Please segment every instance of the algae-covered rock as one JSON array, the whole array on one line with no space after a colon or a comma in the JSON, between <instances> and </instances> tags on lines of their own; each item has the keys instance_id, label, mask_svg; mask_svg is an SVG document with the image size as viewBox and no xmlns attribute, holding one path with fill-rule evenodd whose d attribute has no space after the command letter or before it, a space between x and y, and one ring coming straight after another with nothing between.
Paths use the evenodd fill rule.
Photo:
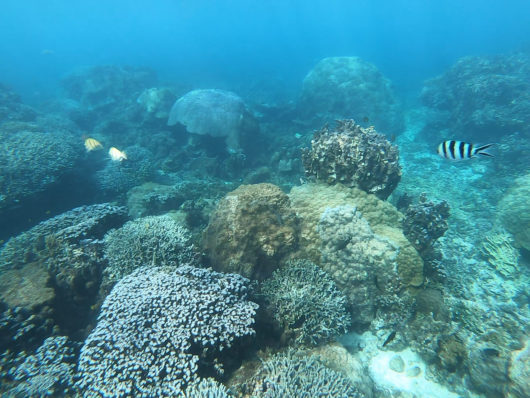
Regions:
<instances>
[{"instance_id":1,"label":"algae-covered rock","mask_svg":"<svg viewBox=\"0 0 530 398\"><path fill-rule=\"evenodd\" d=\"M234 93L228 91L212 89L190 91L175 102L169 114L168 123L169 127L178 123L185 126L188 132L195 134L216 137L225 137L228 151L233 152L240 152L240 139L242 135L254 132L257 128L257 123L248 110L242 99Z\"/></svg>"},{"instance_id":2,"label":"algae-covered rock","mask_svg":"<svg viewBox=\"0 0 530 398\"><path fill-rule=\"evenodd\" d=\"M0 273L0 300L11 308L21 307L29 309L48 304L54 299L55 295L54 290L49 285L50 278L47 270L43 267L35 263L30 263L20 269L16 269L6 270Z\"/></svg>"},{"instance_id":3,"label":"algae-covered rock","mask_svg":"<svg viewBox=\"0 0 530 398\"><path fill-rule=\"evenodd\" d=\"M368 119L379 130L386 134L396 134L402 131L404 127L404 120L390 82L374 65L358 57L331 57L323 59L308 73L303 82L302 97L301 105L311 115L319 114L320 118L328 121L345 118L352 118L358 120Z\"/></svg>"},{"instance_id":4,"label":"algae-covered rock","mask_svg":"<svg viewBox=\"0 0 530 398\"><path fill-rule=\"evenodd\" d=\"M530 251L530 173L517 179L514 185L504 196L498 204L499 216L506 230L513 234L516 244Z\"/></svg>"},{"instance_id":5,"label":"algae-covered rock","mask_svg":"<svg viewBox=\"0 0 530 398\"><path fill-rule=\"evenodd\" d=\"M530 396L530 341L527 337L524 347L518 350L512 352L511 357L509 371L509 377L512 382L507 396L510 398L521 398Z\"/></svg>"},{"instance_id":6,"label":"algae-covered rock","mask_svg":"<svg viewBox=\"0 0 530 398\"><path fill-rule=\"evenodd\" d=\"M295 213L291 208L289 198L277 185L265 184L242 185L221 199L215 211L211 215L209 224L203 236L203 244L209 255L212 264L215 269L225 272L235 272L249 278L262 279L268 276L277 268L279 261L296 248L298 240L298 220Z\"/></svg>"}]
</instances>

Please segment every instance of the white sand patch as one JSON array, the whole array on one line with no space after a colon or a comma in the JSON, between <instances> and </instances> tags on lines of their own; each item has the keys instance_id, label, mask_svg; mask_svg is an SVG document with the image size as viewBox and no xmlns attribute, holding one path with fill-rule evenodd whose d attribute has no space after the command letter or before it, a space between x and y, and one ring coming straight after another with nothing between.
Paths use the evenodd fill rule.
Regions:
<instances>
[{"instance_id":1,"label":"white sand patch","mask_svg":"<svg viewBox=\"0 0 530 398\"><path fill-rule=\"evenodd\" d=\"M459 396L451 392L441 385L426 379L426 365L419 356L410 349L407 349L399 353L390 351L380 352L371 359L370 366L370 374L377 387L390 391L398 390L402 392L406 392L426 398L458 398ZM389 367L389 361L396 355L400 355L405 364L404 372L396 372ZM418 370L419 367L419 374L413 376Z\"/></svg>"}]
</instances>

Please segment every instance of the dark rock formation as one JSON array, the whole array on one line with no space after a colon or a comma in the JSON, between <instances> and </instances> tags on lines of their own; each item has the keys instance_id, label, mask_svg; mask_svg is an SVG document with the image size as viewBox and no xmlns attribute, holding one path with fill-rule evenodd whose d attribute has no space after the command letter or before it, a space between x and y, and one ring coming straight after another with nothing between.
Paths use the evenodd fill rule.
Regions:
<instances>
[{"instance_id":1,"label":"dark rock formation","mask_svg":"<svg viewBox=\"0 0 530 398\"><path fill-rule=\"evenodd\" d=\"M355 186L382 199L386 199L396 187L401 178L401 168L399 164L399 157L398 148L390 143L385 137L372 128L363 128L351 120L337 121L337 128L331 132L327 126L314 134L311 149L302 149L302 158L306 176L314 176L318 180L331 184L339 182L350 187Z\"/></svg>"}]
</instances>

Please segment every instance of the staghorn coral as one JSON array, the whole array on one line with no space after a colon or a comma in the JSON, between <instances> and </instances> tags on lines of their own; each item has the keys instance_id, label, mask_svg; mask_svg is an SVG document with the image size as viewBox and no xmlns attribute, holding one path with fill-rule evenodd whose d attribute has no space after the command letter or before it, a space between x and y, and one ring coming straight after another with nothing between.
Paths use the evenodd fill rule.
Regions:
<instances>
[{"instance_id":1,"label":"staghorn coral","mask_svg":"<svg viewBox=\"0 0 530 398\"><path fill-rule=\"evenodd\" d=\"M142 268L119 281L105 300L96 327L84 342L78 364L79 374L78 387L85 397L107 396L112 397L134 396L138 397L173 396L182 392L188 384L197 379L199 368L220 366L220 351L231 347L237 340L255 334L252 328L257 305L247 300L247 279L235 274L224 274L188 266L172 269Z\"/></svg>"},{"instance_id":2,"label":"staghorn coral","mask_svg":"<svg viewBox=\"0 0 530 398\"><path fill-rule=\"evenodd\" d=\"M355 186L382 199L386 199L396 187L401 178L401 168L399 164L399 155L397 147L392 145L385 137L377 132L373 127L363 128L351 120L337 121L336 130L330 131L327 126L316 132L311 143L311 149L302 149L302 159L306 175L329 184L341 183L351 187Z\"/></svg>"},{"instance_id":3,"label":"staghorn coral","mask_svg":"<svg viewBox=\"0 0 530 398\"><path fill-rule=\"evenodd\" d=\"M74 378L78 346L65 336L54 336L46 339L33 355L26 356L23 362L8 373L9 377L15 381L16 385L7 391L7 396L14 397L46 397L71 396L74 391Z\"/></svg>"},{"instance_id":4,"label":"staghorn coral","mask_svg":"<svg viewBox=\"0 0 530 398\"><path fill-rule=\"evenodd\" d=\"M489 263L503 276L509 278L513 278L518 271L519 252L513 245L513 240L510 234L502 229L492 231L486 235L482 244L482 249L487 258Z\"/></svg>"},{"instance_id":5,"label":"staghorn coral","mask_svg":"<svg viewBox=\"0 0 530 398\"><path fill-rule=\"evenodd\" d=\"M372 64L358 57L330 57L323 59L308 73L303 82L300 110L312 117L324 122L345 118L353 118L359 120L367 118L381 131L387 134L397 134L404 130L404 118L392 89L391 82Z\"/></svg>"},{"instance_id":6,"label":"staghorn coral","mask_svg":"<svg viewBox=\"0 0 530 398\"><path fill-rule=\"evenodd\" d=\"M109 263L104 272L106 282L113 282L129 274L140 266L148 265L153 266L176 266L190 263L195 261L195 255L189 231L169 214L158 216L147 216L126 223L120 228L109 231L104 238L104 253Z\"/></svg>"},{"instance_id":7,"label":"staghorn coral","mask_svg":"<svg viewBox=\"0 0 530 398\"><path fill-rule=\"evenodd\" d=\"M227 398L231 396L226 388L211 378L207 378L190 384L183 395L183 398Z\"/></svg>"},{"instance_id":8,"label":"staghorn coral","mask_svg":"<svg viewBox=\"0 0 530 398\"><path fill-rule=\"evenodd\" d=\"M343 397L358 398L362 396L355 385L348 379L337 372L328 368L315 356L306 356L302 353L290 351L275 355L263 362L259 370L243 388L253 397L262 398L305 397L325 397L336 398Z\"/></svg>"},{"instance_id":9,"label":"staghorn coral","mask_svg":"<svg viewBox=\"0 0 530 398\"><path fill-rule=\"evenodd\" d=\"M203 245L207 251L214 268L226 272L235 272L252 279L263 279L270 275L278 265L279 261L296 248L298 237L298 220L290 205L289 197L276 186L271 184L257 184L253 185L242 185L219 201L217 208L211 215L209 224L203 235Z\"/></svg>"},{"instance_id":10,"label":"staghorn coral","mask_svg":"<svg viewBox=\"0 0 530 398\"><path fill-rule=\"evenodd\" d=\"M306 260L295 260L289 262L282 268L274 272L271 278L262 283L261 293L266 303L265 308L284 329L286 333L293 333L297 344L315 345L326 342L335 337L346 332L351 322L351 319L345 308L346 299L338 289L329 275L314 264Z\"/></svg>"}]
</instances>

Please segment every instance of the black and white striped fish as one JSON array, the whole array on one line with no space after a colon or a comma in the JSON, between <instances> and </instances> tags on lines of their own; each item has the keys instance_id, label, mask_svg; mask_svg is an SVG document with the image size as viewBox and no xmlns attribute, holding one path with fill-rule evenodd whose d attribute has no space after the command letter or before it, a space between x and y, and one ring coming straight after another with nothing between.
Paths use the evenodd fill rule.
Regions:
<instances>
[{"instance_id":1,"label":"black and white striped fish","mask_svg":"<svg viewBox=\"0 0 530 398\"><path fill-rule=\"evenodd\" d=\"M476 147L472 144L460 141L451 140L447 140L439 144L437 151L440 156L447 159L456 160L461 160L473 158L477 155L481 155L489 157L494 157L489 153L483 152L494 144L488 144Z\"/></svg>"}]
</instances>

